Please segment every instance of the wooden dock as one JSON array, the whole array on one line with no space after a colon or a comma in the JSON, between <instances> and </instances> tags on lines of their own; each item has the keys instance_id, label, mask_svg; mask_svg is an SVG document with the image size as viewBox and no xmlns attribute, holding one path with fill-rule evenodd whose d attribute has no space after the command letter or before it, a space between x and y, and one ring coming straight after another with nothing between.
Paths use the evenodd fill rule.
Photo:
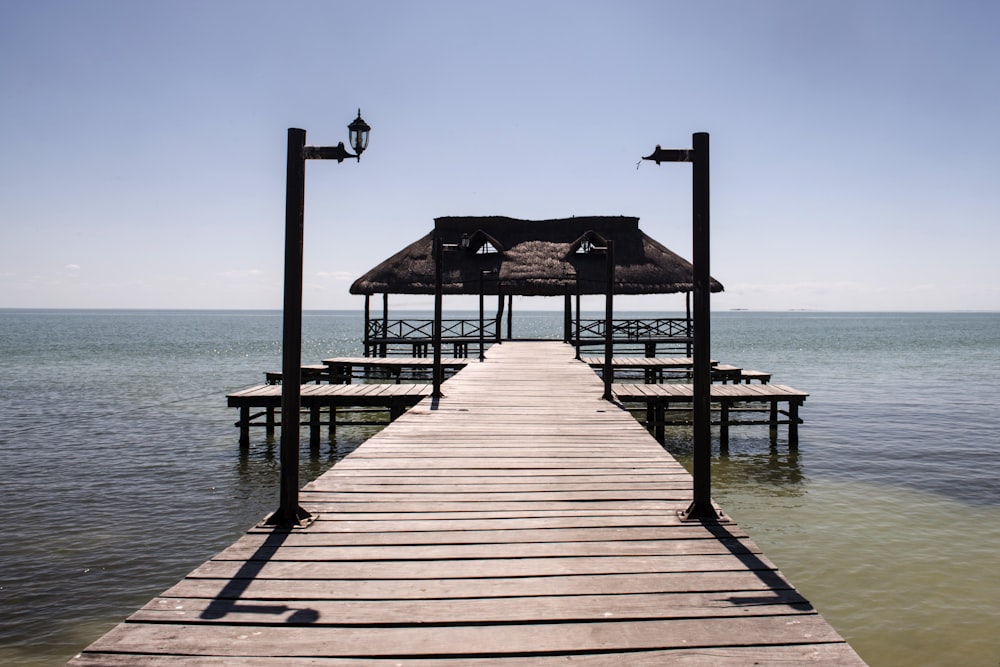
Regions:
<instances>
[{"instance_id":1,"label":"wooden dock","mask_svg":"<svg viewBox=\"0 0 1000 667\"><path fill-rule=\"evenodd\" d=\"M737 524L683 524L676 515L691 499L691 476L634 420L617 405L602 401L602 381L561 342L495 344L484 363L471 364L445 383L443 400L425 399L303 490L302 505L320 517L307 528L288 531L255 528L88 647L70 664L79 665L463 665L637 665L864 664L844 640L791 585Z\"/></svg>"}]
</instances>

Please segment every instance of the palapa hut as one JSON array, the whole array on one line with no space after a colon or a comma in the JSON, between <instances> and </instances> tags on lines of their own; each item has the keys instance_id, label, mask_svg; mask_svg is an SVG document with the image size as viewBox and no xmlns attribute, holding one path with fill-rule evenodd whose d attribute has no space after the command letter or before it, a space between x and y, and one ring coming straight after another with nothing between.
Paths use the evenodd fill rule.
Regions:
<instances>
[{"instance_id":1,"label":"palapa hut","mask_svg":"<svg viewBox=\"0 0 1000 667\"><path fill-rule=\"evenodd\" d=\"M693 291L693 265L638 229L638 218L622 216L593 216L546 220L524 220L500 216L435 218L435 228L363 275L352 284L350 293L366 295L366 352L370 341L402 338L407 326L392 334L388 316L388 294L436 294L435 239L441 244L441 294L500 295L496 323L501 317L504 295L511 296L561 296L565 297L568 341L572 296L607 293L608 267L606 248L613 241L613 294L659 294ZM383 316L380 323L369 316L370 295L383 294ZM724 287L713 279L710 290L721 291ZM690 333L690 315L684 332ZM499 326L492 334L499 338Z\"/></svg>"}]
</instances>

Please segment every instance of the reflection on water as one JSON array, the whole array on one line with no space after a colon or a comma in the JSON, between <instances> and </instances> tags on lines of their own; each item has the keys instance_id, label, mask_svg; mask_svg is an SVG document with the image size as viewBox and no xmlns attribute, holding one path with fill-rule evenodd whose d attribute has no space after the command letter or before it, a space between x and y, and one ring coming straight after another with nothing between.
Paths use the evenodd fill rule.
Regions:
<instances>
[{"instance_id":1,"label":"reflection on water","mask_svg":"<svg viewBox=\"0 0 1000 667\"><path fill-rule=\"evenodd\" d=\"M721 452L718 445L718 430L713 430L713 461L712 472L713 484L721 488L752 488L778 496L796 496L804 493L805 475L801 462L801 449L789 449L783 439L773 442L767 433L767 427L731 427L728 451ZM664 448L674 456L688 471L692 472L692 433L690 427L674 427L665 429Z\"/></svg>"},{"instance_id":2,"label":"reflection on water","mask_svg":"<svg viewBox=\"0 0 1000 667\"><path fill-rule=\"evenodd\" d=\"M351 415L351 421L375 423L338 426L332 434L324 430L319 445L310 446L308 430L304 428L300 433L300 482L304 484L317 478L380 430L386 417L384 413L369 411L362 411ZM265 437L263 430L259 429L251 434L251 446L247 448L236 448L234 485L241 498L248 499L264 499L264 503L277 501L280 485L280 427L272 437ZM261 506L257 502L246 518L251 524L259 519L262 514L274 509L268 505Z\"/></svg>"},{"instance_id":3,"label":"reflection on water","mask_svg":"<svg viewBox=\"0 0 1000 667\"><path fill-rule=\"evenodd\" d=\"M785 574L871 665L997 665L1000 661L1000 608L994 603L1000 562L1000 509L966 505L937 494L927 494L900 487L814 479L802 498L786 498L768 492L769 485L717 486L715 496Z\"/></svg>"}]
</instances>

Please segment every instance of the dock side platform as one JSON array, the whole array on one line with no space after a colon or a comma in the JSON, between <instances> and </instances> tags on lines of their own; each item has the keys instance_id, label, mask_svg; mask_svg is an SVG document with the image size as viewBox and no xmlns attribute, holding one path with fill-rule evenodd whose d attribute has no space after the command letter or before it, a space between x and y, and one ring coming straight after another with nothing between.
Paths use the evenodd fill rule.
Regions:
<instances>
[{"instance_id":1,"label":"dock side platform","mask_svg":"<svg viewBox=\"0 0 1000 667\"><path fill-rule=\"evenodd\" d=\"M307 528L288 531L255 528L85 649L71 665L420 665L465 666L634 665L865 664L736 524L682 524L676 514L690 502L692 478L627 411L602 399L602 383L565 343L507 342L491 347L484 363L472 363L444 384L444 399L424 399L303 490L301 504L319 517Z\"/></svg>"}]
</instances>

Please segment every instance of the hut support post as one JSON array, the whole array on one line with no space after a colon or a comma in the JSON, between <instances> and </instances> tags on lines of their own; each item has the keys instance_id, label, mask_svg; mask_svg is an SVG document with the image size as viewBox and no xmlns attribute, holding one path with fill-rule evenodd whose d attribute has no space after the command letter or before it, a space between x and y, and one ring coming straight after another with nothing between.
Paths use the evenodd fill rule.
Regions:
<instances>
[{"instance_id":1,"label":"hut support post","mask_svg":"<svg viewBox=\"0 0 1000 667\"><path fill-rule=\"evenodd\" d=\"M502 343L502 337L501 333L502 325L502 320L504 309L504 299L499 282L499 277L498 280L497 288L498 294L498 300L497 311L495 321L495 341L498 345Z\"/></svg>"},{"instance_id":2,"label":"hut support post","mask_svg":"<svg viewBox=\"0 0 1000 667\"><path fill-rule=\"evenodd\" d=\"M513 294L508 294L507 305L507 340L513 340L512 331L512 321L513 299Z\"/></svg>"},{"instance_id":3,"label":"hut support post","mask_svg":"<svg viewBox=\"0 0 1000 667\"><path fill-rule=\"evenodd\" d=\"M383 339L388 338L389 314L389 293L387 291L383 293L382 333ZM388 344L383 341L377 356L384 357L388 356Z\"/></svg>"},{"instance_id":4,"label":"hut support post","mask_svg":"<svg viewBox=\"0 0 1000 667\"><path fill-rule=\"evenodd\" d=\"M579 281L577 282L576 303L575 339L576 357L577 360L581 359L580 332L580 323L581 299Z\"/></svg>"},{"instance_id":5,"label":"hut support post","mask_svg":"<svg viewBox=\"0 0 1000 667\"><path fill-rule=\"evenodd\" d=\"M364 301L364 331L363 335L364 349L364 356L367 357L371 356L370 337L370 295L366 294Z\"/></svg>"},{"instance_id":6,"label":"hut support post","mask_svg":"<svg viewBox=\"0 0 1000 667\"><path fill-rule=\"evenodd\" d=\"M568 285L565 290L564 301L564 342L569 343L571 342L572 316L572 300Z\"/></svg>"},{"instance_id":7,"label":"hut support post","mask_svg":"<svg viewBox=\"0 0 1000 667\"><path fill-rule=\"evenodd\" d=\"M484 281L485 275L484 271L480 270L479 275L479 331L478 335L479 341L479 361L483 362L485 358L484 354L485 350L485 302Z\"/></svg>"},{"instance_id":8,"label":"hut support post","mask_svg":"<svg viewBox=\"0 0 1000 667\"><path fill-rule=\"evenodd\" d=\"M432 398L438 399L442 397L441 389L443 370L441 364L442 327L443 307L442 301L443 281L443 245L436 233L434 239L435 285L434 320L432 334L433 344L433 381Z\"/></svg>"}]
</instances>

